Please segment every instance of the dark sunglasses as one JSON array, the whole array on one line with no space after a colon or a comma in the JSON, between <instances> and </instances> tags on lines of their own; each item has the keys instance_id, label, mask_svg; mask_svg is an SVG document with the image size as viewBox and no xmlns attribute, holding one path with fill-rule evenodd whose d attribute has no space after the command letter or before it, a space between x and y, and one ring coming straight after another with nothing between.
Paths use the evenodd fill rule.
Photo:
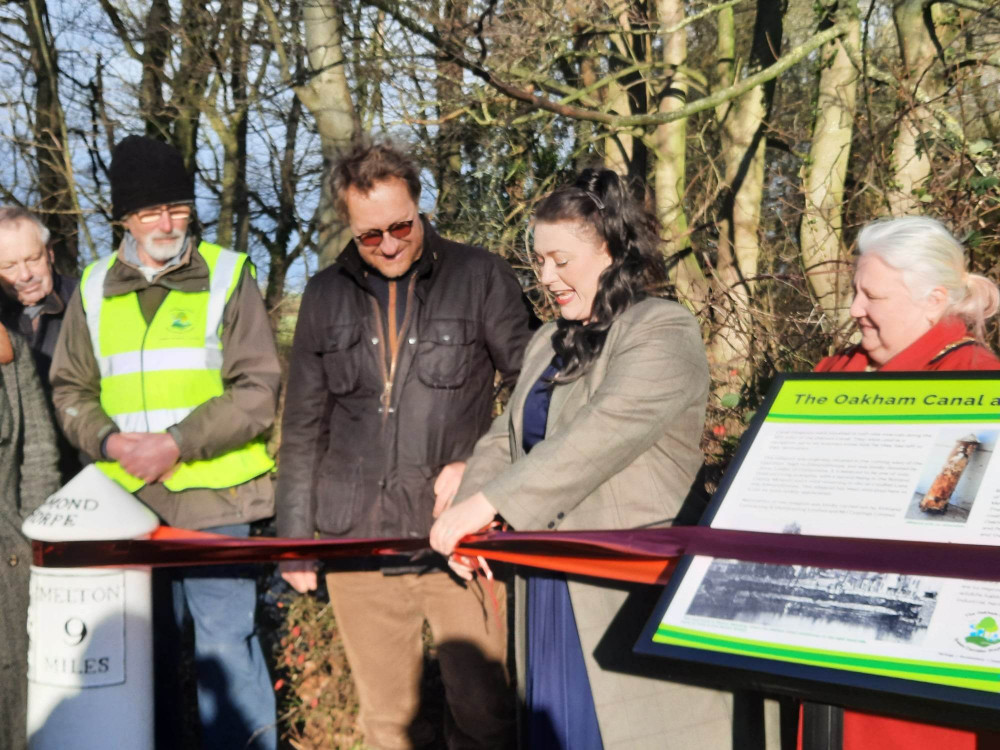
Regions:
<instances>
[{"instance_id":1,"label":"dark sunglasses","mask_svg":"<svg viewBox=\"0 0 1000 750\"><path fill-rule=\"evenodd\" d=\"M355 236L356 240L365 246L372 247L378 246L382 242L383 236L386 232L396 239L404 239L410 234L414 220L408 220L391 224L386 230L374 229Z\"/></svg>"}]
</instances>

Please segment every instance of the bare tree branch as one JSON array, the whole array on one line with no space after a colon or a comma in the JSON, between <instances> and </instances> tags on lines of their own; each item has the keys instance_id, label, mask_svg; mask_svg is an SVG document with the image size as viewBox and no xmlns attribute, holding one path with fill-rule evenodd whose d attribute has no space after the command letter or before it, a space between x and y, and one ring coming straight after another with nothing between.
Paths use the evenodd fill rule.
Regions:
<instances>
[{"instance_id":1,"label":"bare tree branch","mask_svg":"<svg viewBox=\"0 0 1000 750\"><path fill-rule=\"evenodd\" d=\"M142 55L135 48L130 38L130 31L122 20L117 10L109 0L100 0L100 4L102 8L114 27L121 42L127 53L136 60L142 60Z\"/></svg>"},{"instance_id":2,"label":"bare tree branch","mask_svg":"<svg viewBox=\"0 0 1000 750\"><path fill-rule=\"evenodd\" d=\"M369 4L382 10L393 17L404 28L424 38L457 64L483 80L489 85L513 99L571 119L601 123L619 128L654 126L688 117L736 98L762 84L772 80L796 64L829 41L845 34L845 24L838 23L814 35L770 66L726 88L713 93L672 112L621 116L593 109L573 106L534 94L525 84L518 85L502 79L491 70L465 56L458 44L423 26L411 17L400 15L396 4L390 0L366 0Z\"/></svg>"}]
</instances>

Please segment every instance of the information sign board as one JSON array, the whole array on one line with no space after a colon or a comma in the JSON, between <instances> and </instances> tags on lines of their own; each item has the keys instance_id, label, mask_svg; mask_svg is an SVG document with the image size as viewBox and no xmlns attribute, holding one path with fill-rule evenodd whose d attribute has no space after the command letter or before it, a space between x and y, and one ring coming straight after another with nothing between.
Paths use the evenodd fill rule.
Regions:
<instances>
[{"instance_id":1,"label":"information sign board","mask_svg":"<svg viewBox=\"0 0 1000 750\"><path fill-rule=\"evenodd\" d=\"M1000 726L1000 712L982 712L982 708L1000 709L1000 583L694 557L684 559L665 591L635 650L703 664L720 685L732 680L734 670L742 671L742 682L841 704L927 717L927 701L977 709L983 726ZM779 377L748 431L702 522L713 528L814 535L1000 545L1000 382L995 373L935 373L790 375Z\"/></svg>"}]
</instances>

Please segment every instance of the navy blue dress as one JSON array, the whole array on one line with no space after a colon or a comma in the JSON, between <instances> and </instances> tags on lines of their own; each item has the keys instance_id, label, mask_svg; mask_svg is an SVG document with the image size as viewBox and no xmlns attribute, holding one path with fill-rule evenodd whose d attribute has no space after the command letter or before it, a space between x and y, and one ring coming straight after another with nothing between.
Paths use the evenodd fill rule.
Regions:
<instances>
[{"instance_id":1,"label":"navy blue dress","mask_svg":"<svg viewBox=\"0 0 1000 750\"><path fill-rule=\"evenodd\" d=\"M566 580L562 574L534 572L527 579L527 672L525 676L528 747L534 750L603 750L602 740ZM555 358L529 392L525 402L523 416L523 448L527 452L545 437L546 423L553 385L550 380L559 370L559 359Z\"/></svg>"}]
</instances>

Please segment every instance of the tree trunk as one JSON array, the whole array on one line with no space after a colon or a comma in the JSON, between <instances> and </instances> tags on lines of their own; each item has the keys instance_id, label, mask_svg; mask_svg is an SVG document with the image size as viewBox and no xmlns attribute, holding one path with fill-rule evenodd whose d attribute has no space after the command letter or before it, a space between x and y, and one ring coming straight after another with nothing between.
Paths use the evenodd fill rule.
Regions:
<instances>
[{"instance_id":1,"label":"tree trunk","mask_svg":"<svg viewBox=\"0 0 1000 750\"><path fill-rule=\"evenodd\" d=\"M234 235L231 247L239 252L249 252L249 240L250 211L247 176L247 149L249 94L248 88L249 68L248 36L244 32L243 18L243 0L232 3L232 14L229 21L233 36L232 40L231 81L233 99L238 115L235 125L235 137L237 145L236 161L237 167L236 186L233 198L233 225ZM251 39L256 36L253 31L256 25L249 31Z\"/></svg>"},{"instance_id":2,"label":"tree trunk","mask_svg":"<svg viewBox=\"0 0 1000 750\"><path fill-rule=\"evenodd\" d=\"M719 235L715 273L716 286L714 312L718 325L709 345L709 356L714 378L720 387L741 385L748 375L754 322L750 304L759 262L759 235L764 172L765 123L774 89L773 79L730 102L722 122L721 137L727 193L724 199L719 222ZM745 74L751 75L772 64L780 53L785 0L758 0L751 52ZM724 50L732 48L730 40L720 38L719 62L725 64L727 58Z\"/></svg>"},{"instance_id":3,"label":"tree trunk","mask_svg":"<svg viewBox=\"0 0 1000 750\"><path fill-rule=\"evenodd\" d=\"M223 61L228 57L229 71L228 83L233 112L221 113L216 110L214 101L207 101L202 105L223 149L222 178L219 188L219 201L216 231L216 242L224 247L231 247L242 251L246 251L246 235L242 237L243 246L234 243L234 236L240 224L246 227L248 212L246 188L246 167L247 57L242 30L242 0L231 0L226 9L225 42L222 47Z\"/></svg>"},{"instance_id":4,"label":"tree trunk","mask_svg":"<svg viewBox=\"0 0 1000 750\"><path fill-rule=\"evenodd\" d=\"M236 131L236 123L226 123L218 113L212 113L207 118L218 136L223 149L221 181L219 185L218 210L216 228L215 242L224 247L232 247L236 198L240 171L239 160L240 148Z\"/></svg>"},{"instance_id":5,"label":"tree trunk","mask_svg":"<svg viewBox=\"0 0 1000 750\"><path fill-rule=\"evenodd\" d=\"M279 167L278 203L277 209L271 217L274 223L274 232L261 237L269 255L270 265L264 297L274 325L277 325L279 306L284 297L284 289L288 271L293 262L299 257L310 233L301 231L298 225L295 208L297 193L296 150L302 114L302 101L294 95L285 124L285 141L283 145ZM289 253L288 247L292 233L299 229L299 245Z\"/></svg>"},{"instance_id":6,"label":"tree trunk","mask_svg":"<svg viewBox=\"0 0 1000 750\"><path fill-rule=\"evenodd\" d=\"M458 64L439 56L436 62L435 84L437 95L439 121L434 153L435 173L438 191L435 219L439 229L446 232L458 219L461 208L461 187L462 147L465 127L463 118L446 118L453 107L462 108L461 83L463 72ZM445 37L458 37L465 20L467 9L467 0L443 0L444 9L436 25Z\"/></svg>"},{"instance_id":7,"label":"tree trunk","mask_svg":"<svg viewBox=\"0 0 1000 750\"><path fill-rule=\"evenodd\" d=\"M180 34L180 51L178 67L172 81L169 109L172 120L172 143L182 154L189 174L194 175L197 167L198 136L202 103L207 91L212 66L213 52L217 38L216 19L206 11L203 0L182 0L179 20Z\"/></svg>"},{"instance_id":8,"label":"tree trunk","mask_svg":"<svg viewBox=\"0 0 1000 750\"><path fill-rule=\"evenodd\" d=\"M893 15L904 71L900 87L901 100L898 133L893 146L893 181L887 196L890 212L896 216L920 213L931 171L931 131L935 117L924 102L935 100L945 92L937 54L937 45L946 46L955 32L940 29L935 23L948 12L938 3L926 9L924 0L904 0L895 5Z\"/></svg>"},{"instance_id":9,"label":"tree trunk","mask_svg":"<svg viewBox=\"0 0 1000 750\"><path fill-rule=\"evenodd\" d=\"M53 42L45 0L29 0L26 9L26 29L30 51L30 64L36 81L34 120L32 124L40 203L37 211L41 219L50 230L56 268L62 272L74 275L78 273L79 238L77 234L78 220L80 216L64 114L59 97L59 70L55 46ZM93 259L93 246L91 242L89 256Z\"/></svg>"},{"instance_id":10,"label":"tree trunk","mask_svg":"<svg viewBox=\"0 0 1000 750\"><path fill-rule=\"evenodd\" d=\"M800 228L800 248L805 273L830 330L841 331L849 320L850 292L850 266L842 234L844 188L852 138L858 80L858 72L845 45L857 51L860 45L860 25L856 0L840 0L840 11L835 0L825 11L825 16L832 12L849 19L846 37L833 40L822 48L813 133L808 158L803 167L804 208ZM840 336L835 336L834 346L844 343ZM830 21L827 16L821 20L821 27Z\"/></svg>"},{"instance_id":11,"label":"tree trunk","mask_svg":"<svg viewBox=\"0 0 1000 750\"><path fill-rule=\"evenodd\" d=\"M152 0L146 19L146 26L143 38L142 67L142 75L140 87L140 110L145 123L146 136L164 141L170 141L172 118L167 111L163 92L166 84L165 73L165 65L169 55L172 42L171 23L169 0Z\"/></svg>"},{"instance_id":12,"label":"tree trunk","mask_svg":"<svg viewBox=\"0 0 1000 750\"><path fill-rule=\"evenodd\" d=\"M680 119L657 126L654 133L655 150L654 183L656 211L665 237L665 253L677 261L671 270L671 278L679 298L695 310L701 309L706 301L706 287L704 275L697 258L692 251L684 205L685 187L687 119ZM659 111L664 113L677 110L686 103L690 83L682 68L687 62L687 27L670 33L661 33L663 62L667 67L669 77L665 82L659 102ZM684 6L682 0L657 0L658 23L661 29L668 29L680 23L684 17Z\"/></svg>"},{"instance_id":13,"label":"tree trunk","mask_svg":"<svg viewBox=\"0 0 1000 750\"><path fill-rule=\"evenodd\" d=\"M342 18L339 3L335 0L307 0L303 12L306 46L310 70L310 78L307 84L296 87L296 93L315 118L321 141L325 168L317 220L318 240L317 244L320 266L325 267L334 261L350 238L350 229L336 211L326 171L341 152L349 146L356 134L356 117L347 77L341 45Z\"/></svg>"},{"instance_id":14,"label":"tree trunk","mask_svg":"<svg viewBox=\"0 0 1000 750\"><path fill-rule=\"evenodd\" d=\"M629 130L613 127L606 131L603 150L604 156L604 166L623 175L630 174L634 148L634 138ZM622 7L617 19L621 32L611 35L611 42L621 56L627 58L631 55L629 41L631 26L628 13L632 1L618 5L609 1L609 8ZM627 90L617 81L609 84L606 96L607 107L610 112L624 116L632 115L631 103Z\"/></svg>"}]
</instances>

